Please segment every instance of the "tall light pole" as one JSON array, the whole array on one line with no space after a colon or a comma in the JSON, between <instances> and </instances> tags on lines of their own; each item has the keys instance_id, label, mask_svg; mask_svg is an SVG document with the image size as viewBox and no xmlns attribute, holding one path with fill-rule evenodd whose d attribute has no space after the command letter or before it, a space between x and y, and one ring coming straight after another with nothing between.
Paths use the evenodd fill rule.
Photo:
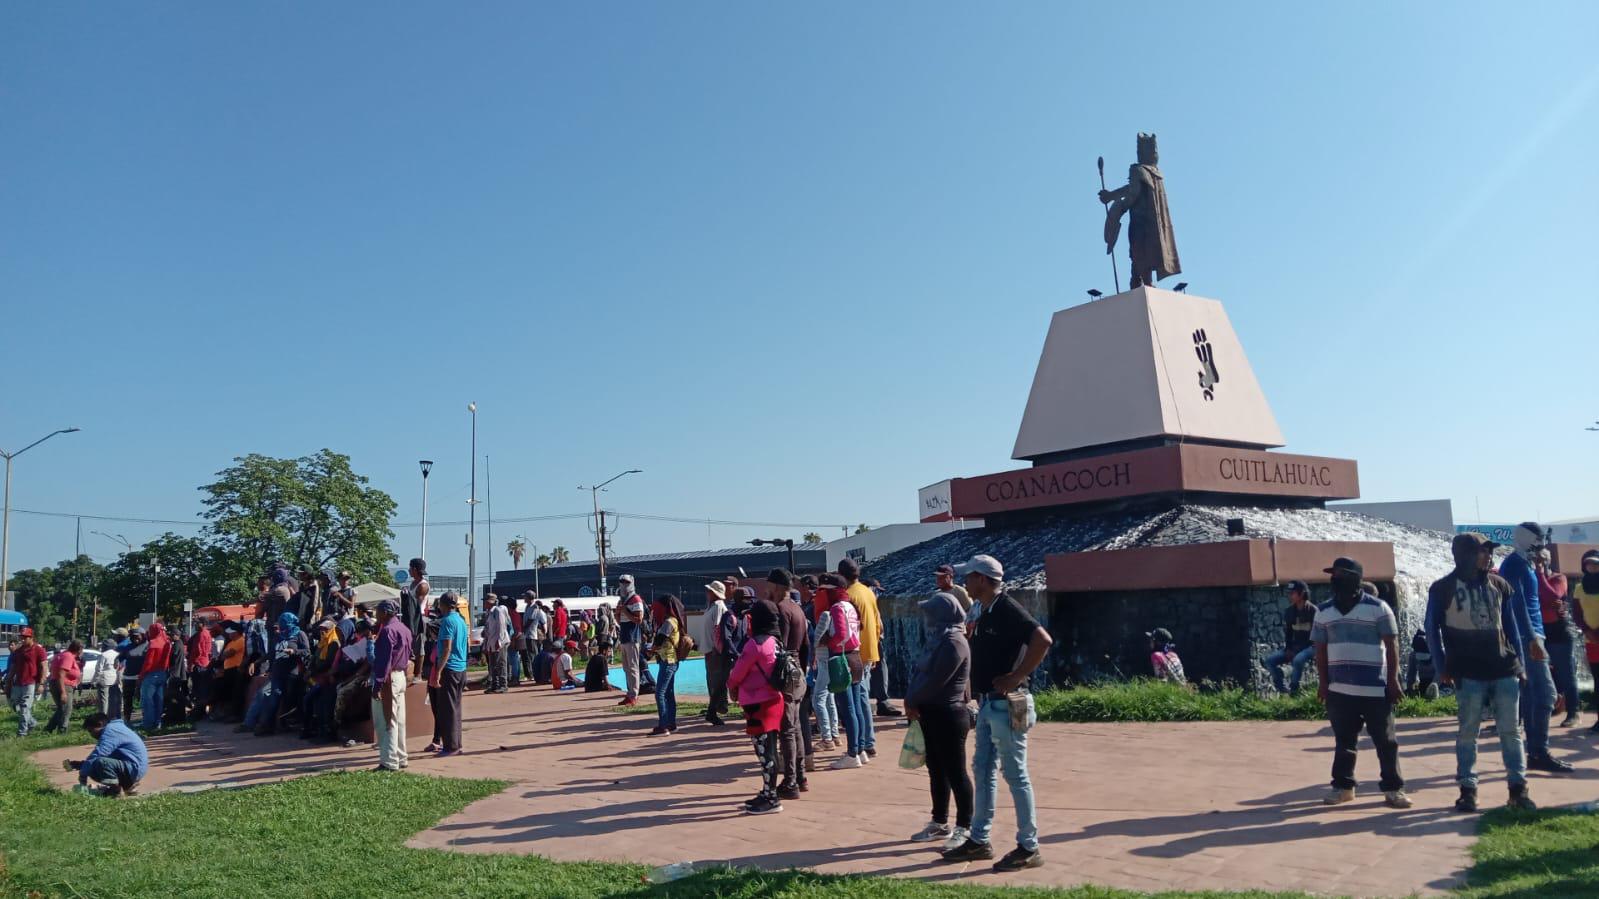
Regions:
<instances>
[{"instance_id":1,"label":"tall light pole","mask_svg":"<svg viewBox=\"0 0 1599 899\"><path fill-rule=\"evenodd\" d=\"M420 558L426 559L426 541L428 498L428 476L433 464L432 460L420 460L419 465L421 470L423 486L422 501L421 544L419 555Z\"/></svg>"},{"instance_id":2,"label":"tall light pole","mask_svg":"<svg viewBox=\"0 0 1599 899\"><path fill-rule=\"evenodd\" d=\"M477 502L475 490L476 460L476 416L477 408L475 402L469 402L468 410L471 415L471 484L470 489L471 497L468 501L470 508L469 532L467 540L469 548L469 585L467 601L469 610L475 597L475 509Z\"/></svg>"},{"instance_id":3,"label":"tall light pole","mask_svg":"<svg viewBox=\"0 0 1599 899\"><path fill-rule=\"evenodd\" d=\"M9 521L12 467L12 460L34 447L57 435L78 432L79 428L71 427L64 429L59 429L12 453L0 452L5 461L4 504L3 521L0 525L0 604L3 604L8 590L9 556Z\"/></svg>"},{"instance_id":4,"label":"tall light pole","mask_svg":"<svg viewBox=\"0 0 1599 899\"><path fill-rule=\"evenodd\" d=\"M608 595L606 571L606 539L604 521L598 508L597 493L601 491L611 483L629 474L642 473L642 469L625 471L600 484L585 488L581 486L577 489L590 489L593 503L595 521L598 539L597 552L600 581L600 596Z\"/></svg>"},{"instance_id":5,"label":"tall light pole","mask_svg":"<svg viewBox=\"0 0 1599 899\"><path fill-rule=\"evenodd\" d=\"M753 539L747 542L754 546L761 546L770 545L774 547L786 546L788 555L788 570L791 575L797 575L795 568L795 544L793 540L785 538L779 539Z\"/></svg>"},{"instance_id":6,"label":"tall light pole","mask_svg":"<svg viewBox=\"0 0 1599 899\"><path fill-rule=\"evenodd\" d=\"M152 563L154 575L154 583L152 605L152 619L159 618L159 577L161 569L159 561Z\"/></svg>"},{"instance_id":7,"label":"tall light pole","mask_svg":"<svg viewBox=\"0 0 1599 899\"><path fill-rule=\"evenodd\" d=\"M496 549L492 533L492 485L489 456L485 453L486 508L487 516L486 520L487 532L487 539L490 545L490 564L489 575L491 590L495 579L495 565L493 561Z\"/></svg>"}]
</instances>

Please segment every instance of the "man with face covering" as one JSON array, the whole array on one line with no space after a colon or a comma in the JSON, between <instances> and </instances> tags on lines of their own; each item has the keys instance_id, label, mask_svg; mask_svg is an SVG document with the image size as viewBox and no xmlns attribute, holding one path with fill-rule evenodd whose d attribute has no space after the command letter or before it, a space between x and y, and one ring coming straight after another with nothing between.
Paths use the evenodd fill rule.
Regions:
<instances>
[{"instance_id":1,"label":"man with face covering","mask_svg":"<svg viewBox=\"0 0 1599 899\"><path fill-rule=\"evenodd\" d=\"M1389 807L1403 809L1413 806L1405 791L1398 761L1398 746L1394 731L1393 704L1403 696L1398 673L1397 619L1386 603L1362 590L1363 568L1358 561L1339 557L1326 571L1330 576L1334 600L1317 610L1310 636L1315 647L1320 699L1324 702L1335 737L1331 789L1322 802L1331 806L1355 799L1357 744L1362 728L1368 732L1377 751L1381 775L1380 786Z\"/></svg>"},{"instance_id":2,"label":"man with face covering","mask_svg":"<svg viewBox=\"0 0 1599 899\"><path fill-rule=\"evenodd\" d=\"M1429 587L1425 625L1427 644L1443 685L1455 684L1458 703L1459 728L1456 740L1458 798L1454 806L1460 812L1476 812L1478 779L1475 770L1478 737L1485 704L1491 704L1499 729L1500 744L1510 790L1510 807L1534 808L1527 793L1525 756L1520 731L1514 724L1518 719L1522 666L1515 648L1520 642L1520 626L1510 607L1513 589L1505 579L1492 571L1495 544L1479 533L1461 533L1452 540L1453 571Z\"/></svg>"},{"instance_id":3,"label":"man with face covering","mask_svg":"<svg viewBox=\"0 0 1599 899\"><path fill-rule=\"evenodd\" d=\"M1551 756L1549 750L1549 720L1554 707L1555 691L1539 603L1538 581L1532 561L1543 547L1543 529L1537 522L1522 522L1513 531L1514 552L1501 563L1499 573L1509 584L1513 592L1512 609L1520 627L1520 642L1517 647L1525 675L1521 687L1521 717L1524 726L1528 769L1564 774L1573 770L1572 766Z\"/></svg>"}]
</instances>

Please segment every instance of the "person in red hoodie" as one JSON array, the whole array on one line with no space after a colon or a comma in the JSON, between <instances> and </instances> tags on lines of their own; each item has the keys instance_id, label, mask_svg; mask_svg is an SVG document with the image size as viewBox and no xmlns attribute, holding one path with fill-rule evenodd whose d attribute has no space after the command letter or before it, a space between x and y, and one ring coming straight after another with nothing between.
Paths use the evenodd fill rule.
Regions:
<instances>
[{"instance_id":1,"label":"person in red hoodie","mask_svg":"<svg viewBox=\"0 0 1599 899\"><path fill-rule=\"evenodd\" d=\"M190 721L198 721L204 717L211 698L214 673L211 669L215 637L220 631L220 621L215 624L216 631L201 625L186 642L186 653L190 671L192 706Z\"/></svg>"},{"instance_id":2,"label":"person in red hoodie","mask_svg":"<svg viewBox=\"0 0 1599 899\"><path fill-rule=\"evenodd\" d=\"M152 732L160 727L165 697L165 691L172 654L172 644L161 622L157 620L151 624L144 662L139 678L140 688L140 701L143 708L143 729L147 732Z\"/></svg>"},{"instance_id":3,"label":"person in red hoodie","mask_svg":"<svg viewBox=\"0 0 1599 899\"><path fill-rule=\"evenodd\" d=\"M552 632L552 639L558 646L562 646L568 640L569 613L561 599L554 600Z\"/></svg>"},{"instance_id":4,"label":"person in red hoodie","mask_svg":"<svg viewBox=\"0 0 1599 899\"><path fill-rule=\"evenodd\" d=\"M56 654L49 664L51 694L56 703L56 709L45 729L64 734L68 730L74 693L81 679L81 673L79 659L82 652L82 643L74 639L64 651Z\"/></svg>"}]
</instances>

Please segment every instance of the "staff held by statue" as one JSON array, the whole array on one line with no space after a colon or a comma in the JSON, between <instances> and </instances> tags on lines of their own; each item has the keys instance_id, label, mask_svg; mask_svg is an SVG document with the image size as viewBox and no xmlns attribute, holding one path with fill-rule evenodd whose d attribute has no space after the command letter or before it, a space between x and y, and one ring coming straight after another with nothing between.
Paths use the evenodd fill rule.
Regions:
<instances>
[{"instance_id":1,"label":"staff held by statue","mask_svg":"<svg viewBox=\"0 0 1599 899\"><path fill-rule=\"evenodd\" d=\"M1113 269L1113 278L1117 294L1121 293L1119 282L1119 271L1113 254L1114 242L1107 243L1106 255L1111 256ZM1097 163L1102 194L1107 193L1104 175L1104 159L1102 155L1097 159ZM1109 200L1102 202L1108 218L1109 215Z\"/></svg>"}]
</instances>

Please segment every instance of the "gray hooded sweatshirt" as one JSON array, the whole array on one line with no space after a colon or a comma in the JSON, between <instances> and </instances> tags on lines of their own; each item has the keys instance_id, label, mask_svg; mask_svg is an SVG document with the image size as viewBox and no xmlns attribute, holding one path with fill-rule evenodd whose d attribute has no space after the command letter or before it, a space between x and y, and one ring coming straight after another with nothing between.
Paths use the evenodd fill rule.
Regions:
<instances>
[{"instance_id":1,"label":"gray hooded sweatshirt","mask_svg":"<svg viewBox=\"0 0 1599 899\"><path fill-rule=\"evenodd\" d=\"M920 708L937 707L964 707L968 697L971 656L964 628L964 614L957 599L950 593L940 592L918 604L924 617L925 639L924 652L915 669L905 699L906 705Z\"/></svg>"}]
</instances>

